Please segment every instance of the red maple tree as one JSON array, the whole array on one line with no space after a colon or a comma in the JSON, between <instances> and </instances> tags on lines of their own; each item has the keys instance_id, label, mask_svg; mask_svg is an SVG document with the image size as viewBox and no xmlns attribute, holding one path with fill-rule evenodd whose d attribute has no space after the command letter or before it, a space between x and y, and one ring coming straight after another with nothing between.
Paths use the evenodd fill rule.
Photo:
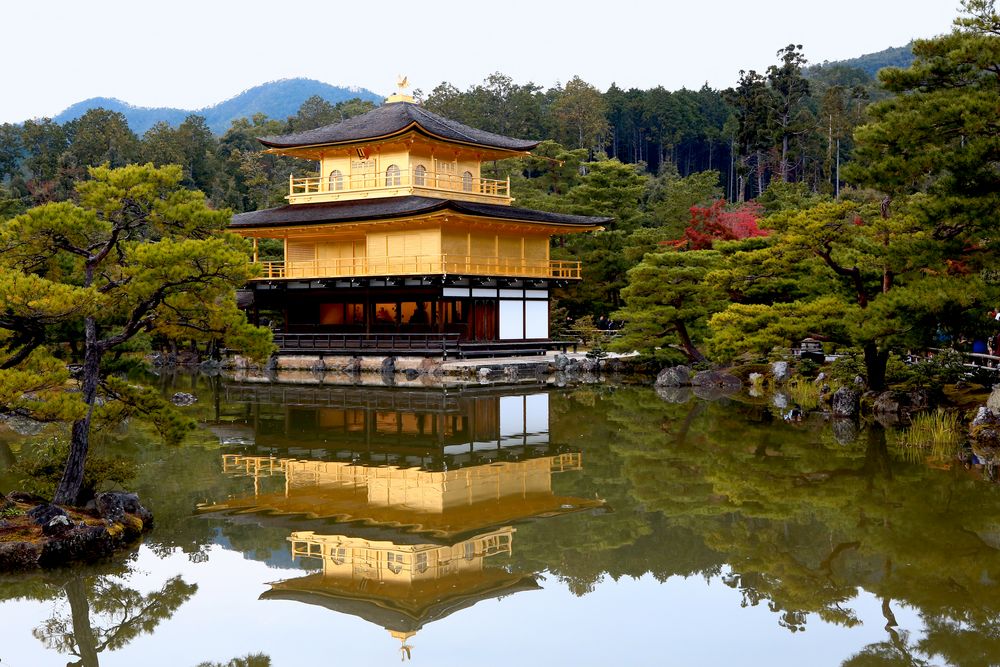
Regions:
<instances>
[{"instance_id":1,"label":"red maple tree","mask_svg":"<svg viewBox=\"0 0 1000 667\"><path fill-rule=\"evenodd\" d=\"M760 229L758 225L762 208L757 202L747 202L732 210L726 210L726 199L719 199L707 207L694 206L690 207L691 219L681 238L675 240L661 242L661 245L669 245L679 249L697 250L711 249L715 240L737 240L768 235L769 231Z\"/></svg>"}]
</instances>

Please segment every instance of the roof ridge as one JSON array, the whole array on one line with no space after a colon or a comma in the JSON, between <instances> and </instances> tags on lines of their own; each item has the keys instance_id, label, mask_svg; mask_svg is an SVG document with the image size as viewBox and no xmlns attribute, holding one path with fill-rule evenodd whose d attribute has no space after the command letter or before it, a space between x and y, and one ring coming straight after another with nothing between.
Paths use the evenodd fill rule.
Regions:
<instances>
[{"instance_id":1,"label":"roof ridge","mask_svg":"<svg viewBox=\"0 0 1000 667\"><path fill-rule=\"evenodd\" d=\"M424 109L416 104L409 105L420 114L441 122L457 133L465 137L471 141L478 143L477 139L468 133L461 130L460 128L464 128L475 129L456 121L449 119ZM489 134L495 134L484 130L477 130Z\"/></svg>"}]
</instances>

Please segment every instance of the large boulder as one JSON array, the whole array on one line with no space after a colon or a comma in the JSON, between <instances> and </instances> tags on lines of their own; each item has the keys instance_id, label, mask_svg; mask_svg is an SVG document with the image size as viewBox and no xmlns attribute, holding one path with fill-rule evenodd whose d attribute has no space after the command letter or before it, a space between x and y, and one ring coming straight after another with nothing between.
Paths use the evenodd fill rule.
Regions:
<instances>
[{"instance_id":1,"label":"large boulder","mask_svg":"<svg viewBox=\"0 0 1000 667\"><path fill-rule=\"evenodd\" d=\"M586 357L581 361L580 365L583 372L588 373L597 373L600 369L600 361L594 358Z\"/></svg>"},{"instance_id":2,"label":"large boulder","mask_svg":"<svg viewBox=\"0 0 1000 667\"><path fill-rule=\"evenodd\" d=\"M831 400L831 411L834 417L854 417L858 413L860 401L860 392L846 387L841 387L833 393Z\"/></svg>"},{"instance_id":3,"label":"large boulder","mask_svg":"<svg viewBox=\"0 0 1000 667\"><path fill-rule=\"evenodd\" d=\"M721 371L714 371L710 370L696 373L691 379L690 384L694 387L708 387L732 390L738 390L742 387L742 383L740 379L734 375Z\"/></svg>"},{"instance_id":4,"label":"large boulder","mask_svg":"<svg viewBox=\"0 0 1000 667\"><path fill-rule=\"evenodd\" d=\"M907 417L913 413L929 408L929 394L922 389L909 392L899 391L885 391L877 394L872 403L872 412L876 415Z\"/></svg>"},{"instance_id":5,"label":"large boulder","mask_svg":"<svg viewBox=\"0 0 1000 667\"><path fill-rule=\"evenodd\" d=\"M570 361L566 354L562 353L556 355L552 363L556 371L564 371L569 365Z\"/></svg>"},{"instance_id":6,"label":"large boulder","mask_svg":"<svg viewBox=\"0 0 1000 667\"><path fill-rule=\"evenodd\" d=\"M995 385L993 388L991 393L986 402L986 407L994 413L996 414L1000 414L1000 385Z\"/></svg>"},{"instance_id":7,"label":"large boulder","mask_svg":"<svg viewBox=\"0 0 1000 667\"><path fill-rule=\"evenodd\" d=\"M660 387L681 387L690 385L692 372L690 368L684 365L676 365L678 366L664 368L658 374L653 386Z\"/></svg>"},{"instance_id":8,"label":"large boulder","mask_svg":"<svg viewBox=\"0 0 1000 667\"><path fill-rule=\"evenodd\" d=\"M42 534L48 537L55 537L60 536L68 532L74 527L72 522L67 515L58 515L42 526Z\"/></svg>"},{"instance_id":9,"label":"large boulder","mask_svg":"<svg viewBox=\"0 0 1000 667\"><path fill-rule=\"evenodd\" d=\"M612 357L607 359L602 360L599 365L600 369L608 373L621 373L627 370L627 364L617 357Z\"/></svg>"},{"instance_id":10,"label":"large boulder","mask_svg":"<svg viewBox=\"0 0 1000 667\"><path fill-rule=\"evenodd\" d=\"M27 515L37 526L44 526L51 522L55 518L60 516L67 517L67 513L61 508L55 505L46 503L34 507L27 511Z\"/></svg>"},{"instance_id":11,"label":"large boulder","mask_svg":"<svg viewBox=\"0 0 1000 667\"><path fill-rule=\"evenodd\" d=\"M141 503L137 494L122 492L105 492L97 495L95 502L96 511L101 518L110 523L119 523L123 522L126 514L136 515L145 525L152 521L152 515Z\"/></svg>"},{"instance_id":12,"label":"large boulder","mask_svg":"<svg viewBox=\"0 0 1000 667\"><path fill-rule=\"evenodd\" d=\"M11 542L0 542L0 572L28 570L37 568L43 545L29 542Z\"/></svg>"},{"instance_id":13,"label":"large boulder","mask_svg":"<svg viewBox=\"0 0 1000 667\"><path fill-rule=\"evenodd\" d=\"M992 452L1000 446L1000 414L985 406L981 406L969 427L969 435L970 443L975 450Z\"/></svg>"}]
</instances>

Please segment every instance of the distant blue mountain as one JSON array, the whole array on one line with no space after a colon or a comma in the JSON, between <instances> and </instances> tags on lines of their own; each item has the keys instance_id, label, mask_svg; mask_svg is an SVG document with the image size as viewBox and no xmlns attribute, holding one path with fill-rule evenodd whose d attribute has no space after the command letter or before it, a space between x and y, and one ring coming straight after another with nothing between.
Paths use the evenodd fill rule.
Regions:
<instances>
[{"instance_id":1,"label":"distant blue mountain","mask_svg":"<svg viewBox=\"0 0 1000 667\"><path fill-rule=\"evenodd\" d=\"M900 47L891 47L877 52L839 61L827 62L807 68L807 77L810 69L814 71L819 67L828 68L839 66L860 69L874 79L879 70L886 67L908 68L915 59L912 51L913 41Z\"/></svg>"},{"instance_id":2,"label":"distant blue mountain","mask_svg":"<svg viewBox=\"0 0 1000 667\"><path fill-rule=\"evenodd\" d=\"M310 97L317 95L333 104L355 98L381 103L384 97L367 89L338 87L311 79L297 78L268 82L245 91L234 97L210 107L195 110L137 107L114 98L95 97L74 104L52 119L61 124L79 117L91 109L101 108L122 113L126 118L131 129L140 136L157 122L164 121L173 126L177 126L190 114L202 115L213 132L221 134L227 130L233 120L262 113L271 118L282 120L296 113L303 102Z\"/></svg>"}]
</instances>

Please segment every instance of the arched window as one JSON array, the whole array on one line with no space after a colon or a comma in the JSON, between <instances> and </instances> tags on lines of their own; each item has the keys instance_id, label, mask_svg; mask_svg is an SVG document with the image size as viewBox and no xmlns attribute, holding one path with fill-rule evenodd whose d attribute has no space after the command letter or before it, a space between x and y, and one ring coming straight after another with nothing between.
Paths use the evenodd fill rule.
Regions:
<instances>
[{"instance_id":1,"label":"arched window","mask_svg":"<svg viewBox=\"0 0 1000 667\"><path fill-rule=\"evenodd\" d=\"M343 176L341 170L333 170L329 176L329 191L338 191L343 190Z\"/></svg>"},{"instance_id":2,"label":"arched window","mask_svg":"<svg viewBox=\"0 0 1000 667\"><path fill-rule=\"evenodd\" d=\"M398 165L393 164L388 167L386 171L386 179L385 186L397 186L401 184L400 169Z\"/></svg>"},{"instance_id":3,"label":"arched window","mask_svg":"<svg viewBox=\"0 0 1000 667\"><path fill-rule=\"evenodd\" d=\"M462 187L463 191L470 192L473 190L473 176L471 172L465 171L462 176Z\"/></svg>"},{"instance_id":4,"label":"arched window","mask_svg":"<svg viewBox=\"0 0 1000 667\"><path fill-rule=\"evenodd\" d=\"M423 165L417 165L414 171L414 185L421 186L425 185L426 169Z\"/></svg>"}]
</instances>

